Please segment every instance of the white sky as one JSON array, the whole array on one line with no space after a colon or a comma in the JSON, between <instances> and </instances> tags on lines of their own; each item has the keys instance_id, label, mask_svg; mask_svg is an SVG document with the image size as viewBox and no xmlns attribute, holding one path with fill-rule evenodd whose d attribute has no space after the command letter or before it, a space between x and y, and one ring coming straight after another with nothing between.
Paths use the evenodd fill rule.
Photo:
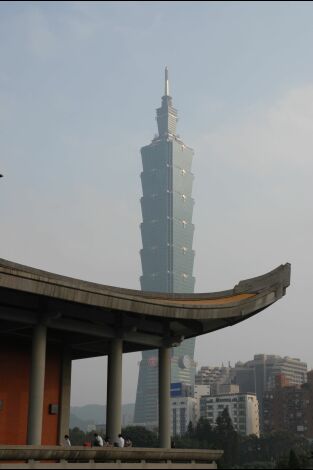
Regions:
<instances>
[{"instance_id":1,"label":"white sky","mask_svg":"<svg viewBox=\"0 0 313 470\"><path fill-rule=\"evenodd\" d=\"M0 172L6 176L0 182L0 257L65 275L122 287L139 288L140 264L140 147L149 143L156 131L155 108L159 106L163 89L163 67L168 64L174 105L179 111L178 132L186 143L194 148L195 248L196 292L230 289L240 280L264 273L287 261L292 263L291 285L284 299L249 321L197 339L195 359L200 365L250 360L256 352L300 357L312 367L312 309L311 305L313 220L312 211L313 151L313 2L100 2L92 3L76 2L1 2L0 9ZM104 404L106 399L106 358L75 362L74 368L72 401L74 405L93 403ZM140 352L124 358L124 402L133 402L135 398Z\"/></svg>"}]
</instances>

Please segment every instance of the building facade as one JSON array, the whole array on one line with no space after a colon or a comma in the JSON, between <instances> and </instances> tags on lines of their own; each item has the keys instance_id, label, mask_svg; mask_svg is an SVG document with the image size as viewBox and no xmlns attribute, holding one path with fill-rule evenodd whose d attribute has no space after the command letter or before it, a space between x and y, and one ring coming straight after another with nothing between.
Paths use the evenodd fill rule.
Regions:
<instances>
[{"instance_id":1,"label":"building facade","mask_svg":"<svg viewBox=\"0 0 313 470\"><path fill-rule=\"evenodd\" d=\"M257 436L260 436L259 421L259 413L258 400L254 394L225 394L227 395L209 396L203 396L200 400L200 416L208 420L213 427L216 423L216 420L226 407L227 408L235 430L242 435L249 435L253 434Z\"/></svg>"},{"instance_id":2,"label":"building facade","mask_svg":"<svg viewBox=\"0 0 313 470\"><path fill-rule=\"evenodd\" d=\"M200 401L203 396L208 396L211 394L211 390L210 385L199 384L195 384L194 389L194 397L196 400L196 421L198 421L200 417Z\"/></svg>"},{"instance_id":3,"label":"building facade","mask_svg":"<svg viewBox=\"0 0 313 470\"><path fill-rule=\"evenodd\" d=\"M263 431L263 396L265 392L274 389L275 385L275 376L278 374L284 374L290 385L300 385L306 382L307 374L307 364L299 359L286 356L283 357L276 355L259 354L254 356L254 359L245 363L236 363L234 368L233 377L233 382L238 384L241 393L256 393L259 402L260 412L260 426Z\"/></svg>"},{"instance_id":4,"label":"building facade","mask_svg":"<svg viewBox=\"0 0 313 470\"><path fill-rule=\"evenodd\" d=\"M218 395L224 392L220 392L220 387L226 384L227 385L232 382L234 368L222 366L221 367L213 366L202 366L196 373L195 381L196 385L209 385L210 389L212 395Z\"/></svg>"},{"instance_id":5,"label":"building facade","mask_svg":"<svg viewBox=\"0 0 313 470\"><path fill-rule=\"evenodd\" d=\"M271 390L264 393L263 400L263 414L264 432L269 432L283 430L306 438L313 439L313 370L307 374L307 383L300 385L290 385L287 378L284 374L277 374L275 378L275 387Z\"/></svg>"},{"instance_id":6,"label":"building facade","mask_svg":"<svg viewBox=\"0 0 313 470\"><path fill-rule=\"evenodd\" d=\"M194 252L192 248L194 228L192 218L194 201L191 196L193 181L191 168L194 151L180 139L176 131L177 111L173 106L169 90L168 72L166 68L165 73L165 89L161 107L157 109L158 134L149 145L142 147L141 152L143 169L141 176L143 196L141 200L142 217L141 232L143 246L140 253L142 266L141 289L145 291L174 293L193 293L195 281L193 274ZM134 421L139 424L150 425L157 425L158 417L158 351L143 351L139 370ZM195 375L194 351L195 339L189 339L176 348L172 348L171 369L171 381L194 385Z\"/></svg>"},{"instance_id":7,"label":"building facade","mask_svg":"<svg viewBox=\"0 0 313 470\"><path fill-rule=\"evenodd\" d=\"M197 421L197 400L192 397L176 397L171 399L171 436L183 435L187 432L190 421L194 427Z\"/></svg>"},{"instance_id":8,"label":"building facade","mask_svg":"<svg viewBox=\"0 0 313 470\"><path fill-rule=\"evenodd\" d=\"M307 374L307 364L299 359L297 358L292 358L287 356L283 357L276 355L256 354L254 359L245 363L237 362L235 365L235 370L233 375L236 377L236 383L238 383L240 387L240 391L255 392L259 398L261 398L265 390L272 390L275 386L275 376L278 374L284 374L290 385L300 385L306 382ZM242 390L245 388L249 390Z\"/></svg>"},{"instance_id":9,"label":"building facade","mask_svg":"<svg viewBox=\"0 0 313 470\"><path fill-rule=\"evenodd\" d=\"M265 430L264 423L263 397L265 392L275 389L275 377L280 374L284 376L290 386L300 386L306 382L307 374L307 364L297 358L292 358L287 356L283 357L276 355L256 354L252 360L245 362L237 362L234 367L228 366L217 367L203 366L197 371L195 380L196 384L205 384L210 385L211 391L211 395L220 395L232 393L256 394L259 403L260 427L261 431Z\"/></svg>"},{"instance_id":10,"label":"building facade","mask_svg":"<svg viewBox=\"0 0 313 470\"><path fill-rule=\"evenodd\" d=\"M202 396L206 396L211 394L211 390L210 385L199 384L195 384L194 391L194 396L200 403L200 399Z\"/></svg>"}]
</instances>

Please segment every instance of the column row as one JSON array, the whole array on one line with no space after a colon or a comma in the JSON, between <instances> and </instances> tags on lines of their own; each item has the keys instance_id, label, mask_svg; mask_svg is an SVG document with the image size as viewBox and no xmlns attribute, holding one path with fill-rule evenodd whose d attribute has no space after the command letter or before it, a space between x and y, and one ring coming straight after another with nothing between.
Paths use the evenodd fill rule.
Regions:
<instances>
[{"instance_id":1,"label":"column row","mask_svg":"<svg viewBox=\"0 0 313 470\"><path fill-rule=\"evenodd\" d=\"M28 419L27 445L41 445L42 439L42 430L46 355L47 333L47 326L40 323L34 327L32 345ZM106 423L107 435L114 442L121 432L122 388L122 374L123 340L119 338L113 338L110 343L108 358L107 397L107 410ZM169 448L171 443L170 414L170 386L171 348L160 348L159 353L159 433L160 447ZM70 405L71 371L71 357L69 351L64 351L62 363L59 417L59 433L60 445L64 435L68 433L69 427Z\"/></svg>"}]
</instances>

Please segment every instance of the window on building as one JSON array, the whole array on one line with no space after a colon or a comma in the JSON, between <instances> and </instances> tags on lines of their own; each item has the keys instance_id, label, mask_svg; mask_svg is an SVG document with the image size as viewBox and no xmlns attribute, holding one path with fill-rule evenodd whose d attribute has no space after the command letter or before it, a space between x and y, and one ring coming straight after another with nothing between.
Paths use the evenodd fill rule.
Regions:
<instances>
[{"instance_id":1,"label":"window on building","mask_svg":"<svg viewBox=\"0 0 313 470\"><path fill-rule=\"evenodd\" d=\"M181 408L180 411L180 428L181 434L184 434L186 431L186 412L185 408Z\"/></svg>"},{"instance_id":2,"label":"window on building","mask_svg":"<svg viewBox=\"0 0 313 470\"><path fill-rule=\"evenodd\" d=\"M176 415L176 409L174 409L173 412L173 435L175 436L177 433Z\"/></svg>"}]
</instances>

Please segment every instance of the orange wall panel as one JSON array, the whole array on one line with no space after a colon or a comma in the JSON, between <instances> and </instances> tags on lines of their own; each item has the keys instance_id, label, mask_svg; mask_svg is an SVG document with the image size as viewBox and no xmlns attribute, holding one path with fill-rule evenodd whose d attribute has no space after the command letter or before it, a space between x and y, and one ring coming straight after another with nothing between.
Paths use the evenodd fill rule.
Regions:
<instances>
[{"instance_id":1,"label":"orange wall panel","mask_svg":"<svg viewBox=\"0 0 313 470\"><path fill-rule=\"evenodd\" d=\"M17 339L16 341L1 341L0 348L0 399L3 403L2 409L0 409L0 444L13 444L22 445L27 443L27 437L28 402L29 392L29 383L31 359L31 345L26 345L22 343ZM58 415L53 415L49 414L49 404L59 404L60 390L61 353L56 349L48 348L46 358L45 392L44 396L42 444L49 445L56 445L58 442Z\"/></svg>"},{"instance_id":2,"label":"orange wall panel","mask_svg":"<svg viewBox=\"0 0 313 470\"><path fill-rule=\"evenodd\" d=\"M0 412L0 444L26 444L28 407L28 399L30 360L30 347L16 343L1 342L0 351L0 372L1 376L0 383L0 400L3 400L3 406Z\"/></svg>"}]
</instances>

